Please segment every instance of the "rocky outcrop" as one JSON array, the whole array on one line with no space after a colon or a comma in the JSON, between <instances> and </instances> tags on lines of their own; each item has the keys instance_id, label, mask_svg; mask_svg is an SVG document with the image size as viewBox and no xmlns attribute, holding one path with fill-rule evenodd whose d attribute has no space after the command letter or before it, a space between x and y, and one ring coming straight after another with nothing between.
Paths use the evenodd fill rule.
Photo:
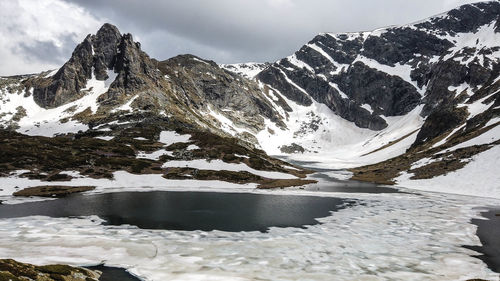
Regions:
<instances>
[{"instance_id":1,"label":"rocky outcrop","mask_svg":"<svg viewBox=\"0 0 500 281\"><path fill-rule=\"evenodd\" d=\"M337 81L340 89L348 96L351 106L343 107L339 107L337 110L339 114L346 119L353 122L359 127L379 130L386 127L386 121L379 116L397 116L406 114L415 108L420 102L421 96L412 85L397 76L392 76L380 71L375 70L360 62L355 62L347 71L340 74ZM359 105L368 104L374 112L372 113L364 109L360 110Z\"/></svg>"},{"instance_id":2,"label":"rocky outcrop","mask_svg":"<svg viewBox=\"0 0 500 281\"><path fill-rule=\"evenodd\" d=\"M257 75L257 78L261 81L271 86L276 89L287 98L302 105L309 106L312 102L311 98L308 93L298 88L292 83L290 81L286 74L283 70L281 65L274 64ZM303 77L303 79L309 82L308 75L304 75L304 70L298 68L296 75Z\"/></svg>"},{"instance_id":3,"label":"rocky outcrop","mask_svg":"<svg viewBox=\"0 0 500 281\"><path fill-rule=\"evenodd\" d=\"M33 83L34 90L33 93L35 101L42 107L56 107L73 100L77 99L83 95L80 91L86 87L87 80L91 79L93 75L100 80L105 80L107 77L107 69L113 69L113 64L117 51L116 47L121 39L121 35L116 27L106 23L95 35L88 35L75 49L70 59L51 77L43 78Z\"/></svg>"},{"instance_id":4,"label":"rocky outcrop","mask_svg":"<svg viewBox=\"0 0 500 281\"><path fill-rule=\"evenodd\" d=\"M459 33L468 33L477 31L479 27L483 26L490 23L495 20L497 20L500 13L500 3L497 1L486 1L473 4L465 5L458 8L454 9L443 15L431 18L432 19L415 24L416 28L427 30L437 30L436 34L449 34L453 35Z\"/></svg>"},{"instance_id":5,"label":"rocky outcrop","mask_svg":"<svg viewBox=\"0 0 500 281\"><path fill-rule=\"evenodd\" d=\"M212 61L207 61L191 55L182 55L161 62L151 58L141 50L140 43L134 41L131 34L122 35L116 27L110 24L104 24L95 35L88 35L82 43L77 46L70 59L52 76L40 75L31 77L22 82L26 89L33 89L34 100L42 107L49 108L61 106L81 98L93 90L87 86L91 78L100 81L106 80L106 89L96 97L97 108L83 110L83 104L76 115L66 117L65 123L70 118L95 127L101 122L115 118L117 114L142 115L148 113L168 117L176 122L194 125L221 135L227 135L229 130L223 130L218 117L227 118L233 127L241 127L245 131L256 133L263 129L264 119L268 119L281 127L285 126L282 121L285 116L279 113L276 107L288 111L292 110L282 98L272 102L268 88L252 80L224 69ZM257 142L251 134L238 132L242 138L251 143ZM265 65L255 65L256 70Z\"/></svg>"},{"instance_id":6,"label":"rocky outcrop","mask_svg":"<svg viewBox=\"0 0 500 281\"><path fill-rule=\"evenodd\" d=\"M498 98L497 88L492 87L500 73L499 46L496 42L500 41L498 13L500 9L498 1L466 5L442 15L413 24L364 32L337 34L326 33L318 35L292 55L274 63L223 65L191 55L182 55L163 61L150 58L130 34L122 35L114 25L106 24L94 35L89 35L75 50L70 60L52 76L39 75L15 80L20 83L4 81L0 86L4 89L28 96L31 92L19 90L19 84L33 90L34 100L44 108L56 107L78 99L92 91L84 89L92 77L100 81L108 79L106 87L90 102L66 109L58 122L77 121L92 128L119 120L123 122L154 119L179 126L207 130L218 135L235 137L249 144L286 135L290 140L279 143L275 148L294 142L303 146L306 151L320 151L317 139L305 144L299 139L316 138L326 142L337 138L342 139L342 128L352 127L348 122L338 126L338 119L325 107L359 127L377 131L385 129L395 116L419 113L427 121L419 132L414 147L436 138L464 123L470 128L480 128L497 115L494 108L483 114L470 112ZM20 120L30 114L17 104L11 112L3 112L3 127L17 129ZM319 120L307 115L321 110ZM357 135L359 128L352 126ZM316 126L308 126L314 120Z\"/></svg>"},{"instance_id":7,"label":"rocky outcrop","mask_svg":"<svg viewBox=\"0 0 500 281\"><path fill-rule=\"evenodd\" d=\"M53 185L51 186L44 186L30 187L14 192L12 196L29 197L33 196L46 197L63 197L71 194L83 192L88 191L95 189L95 186L63 186Z\"/></svg>"},{"instance_id":8,"label":"rocky outcrop","mask_svg":"<svg viewBox=\"0 0 500 281\"><path fill-rule=\"evenodd\" d=\"M469 96L459 96L448 87L457 87L466 83L473 91L483 86L493 77L497 77L498 60L494 55L500 50L499 46L491 45L487 38L493 36L493 32L498 32L500 8L500 3L496 1L465 5L449 12L415 24L381 29L368 32L337 34L320 34L291 56L270 65L255 77L276 89L287 98L302 105L311 105L311 99L325 104L333 111L343 118L353 122L359 127L380 130L387 126L384 117L405 115L420 104L426 105L421 113L425 117L442 108L452 108L465 101ZM477 41L461 36L466 32L473 39L477 32Z\"/></svg>"},{"instance_id":9,"label":"rocky outcrop","mask_svg":"<svg viewBox=\"0 0 500 281\"><path fill-rule=\"evenodd\" d=\"M28 85L34 88L33 92L35 101L41 106L47 108L56 107L77 99L86 94L80 90L85 88L88 80L94 78L101 81L110 78L109 74L114 72L117 76L116 80L112 83L108 93L99 100L103 102L113 103L119 94L129 94L139 91L154 88L157 80L162 79L150 58L140 48L140 44L133 41L132 35L128 34L122 35L116 27L110 24L104 24L95 35L88 35L75 49L70 59L51 77L41 77L34 81L27 81Z\"/></svg>"},{"instance_id":10,"label":"rocky outcrop","mask_svg":"<svg viewBox=\"0 0 500 281\"><path fill-rule=\"evenodd\" d=\"M55 265L37 266L25 263L21 263L11 259L0 259L0 280L4 281L24 281L28 280L41 281L86 281L99 280L101 273L97 271L94 271L83 268L73 267L65 265Z\"/></svg>"},{"instance_id":11,"label":"rocky outcrop","mask_svg":"<svg viewBox=\"0 0 500 281\"><path fill-rule=\"evenodd\" d=\"M240 76L219 67L215 62L204 60L192 55L180 55L165 61L158 62L158 67L167 78L178 98L194 112L203 112L214 111L226 116L238 126L246 128L256 132L263 129L264 120L263 117L268 119L283 126L281 119L283 118L276 110L265 95L265 91L256 82L248 80Z\"/></svg>"},{"instance_id":12,"label":"rocky outcrop","mask_svg":"<svg viewBox=\"0 0 500 281\"><path fill-rule=\"evenodd\" d=\"M108 78L107 74L107 70L114 69L117 59L117 53L122 50L116 47L122 42L122 36L118 29L114 26L110 24L106 23L99 29L95 36L90 36L92 39L93 53L94 67L94 71L95 75L98 80L104 80ZM119 71L119 67L115 70Z\"/></svg>"},{"instance_id":13,"label":"rocky outcrop","mask_svg":"<svg viewBox=\"0 0 500 281\"><path fill-rule=\"evenodd\" d=\"M128 96L142 92L161 92L161 86L159 82L163 79L162 78L160 71L158 71L154 62L149 57L149 56L140 49L140 43L133 41L133 37L129 34L125 34L117 47L118 54L115 58L113 69L118 74L115 80L111 85L109 91L99 100L111 103L116 102L116 98L121 94L124 94Z\"/></svg>"},{"instance_id":14,"label":"rocky outcrop","mask_svg":"<svg viewBox=\"0 0 500 281\"><path fill-rule=\"evenodd\" d=\"M418 134L416 140L413 145L414 147L423 144L427 141L433 139L438 136L454 128L465 121L467 117L467 113L466 109L462 108L458 109L451 107L441 107L440 109L432 112L428 117Z\"/></svg>"},{"instance_id":15,"label":"rocky outcrop","mask_svg":"<svg viewBox=\"0 0 500 281\"><path fill-rule=\"evenodd\" d=\"M264 69L268 67L271 64L266 62L267 63L250 63L228 64L224 64L220 65L220 67L249 79L254 79L256 75Z\"/></svg>"}]
</instances>

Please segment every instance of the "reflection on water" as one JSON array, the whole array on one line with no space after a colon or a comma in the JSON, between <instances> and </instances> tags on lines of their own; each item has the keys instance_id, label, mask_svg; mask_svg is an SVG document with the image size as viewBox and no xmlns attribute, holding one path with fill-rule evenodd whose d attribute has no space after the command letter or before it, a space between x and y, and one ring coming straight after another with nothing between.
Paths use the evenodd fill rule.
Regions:
<instances>
[{"instance_id":1,"label":"reflection on water","mask_svg":"<svg viewBox=\"0 0 500 281\"><path fill-rule=\"evenodd\" d=\"M350 172L343 170L329 169L319 168L314 165L320 162L310 161L305 161L293 160L286 157L277 157L290 163L315 171L316 173L310 175L309 178L318 180L318 184L309 185L302 189L309 191L334 192L351 193L400 193L398 189L367 182L363 182L351 180L341 179L346 177L346 173L350 175ZM340 176L340 180L337 176Z\"/></svg>"},{"instance_id":2,"label":"reflection on water","mask_svg":"<svg viewBox=\"0 0 500 281\"><path fill-rule=\"evenodd\" d=\"M102 272L102 274L100 278L99 277L99 281L137 281L141 279L139 279L129 273L125 270L121 268L113 267L107 267L102 265L97 266L85 267L91 270L97 270Z\"/></svg>"},{"instance_id":3,"label":"reflection on water","mask_svg":"<svg viewBox=\"0 0 500 281\"><path fill-rule=\"evenodd\" d=\"M305 225L313 225L319 222L315 219L330 215L330 211L336 211L343 205L344 200L337 198L327 198L308 196L296 196L231 193L195 192L125 192L83 196L78 195L56 200L40 202L34 202L15 205L0 205L0 218L8 218L41 215L53 217L71 217L97 215L112 225L130 224L146 229L192 230L255 231L265 231L270 227L301 227Z\"/></svg>"},{"instance_id":4,"label":"reflection on water","mask_svg":"<svg viewBox=\"0 0 500 281\"><path fill-rule=\"evenodd\" d=\"M327 172L317 172L319 173L312 174L309 178L318 180L318 184L309 185L304 188L305 190L310 191L332 192L355 193L371 193L375 194L382 193L401 193L397 189L379 185L372 183L355 181L351 180L340 180L333 177ZM331 172L336 172L333 170L328 170Z\"/></svg>"},{"instance_id":5,"label":"reflection on water","mask_svg":"<svg viewBox=\"0 0 500 281\"><path fill-rule=\"evenodd\" d=\"M500 207L494 208L489 208L487 212L482 212L481 215L485 218L477 219L473 219L471 222L478 226L477 234L480 239L482 243L482 246L467 247L483 254L477 257L482 260L493 270L500 273Z\"/></svg>"}]
</instances>

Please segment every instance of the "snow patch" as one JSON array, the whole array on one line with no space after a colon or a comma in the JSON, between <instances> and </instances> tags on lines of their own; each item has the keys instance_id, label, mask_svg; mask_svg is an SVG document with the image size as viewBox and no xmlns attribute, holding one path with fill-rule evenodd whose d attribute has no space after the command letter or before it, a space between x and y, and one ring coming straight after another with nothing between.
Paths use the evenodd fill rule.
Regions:
<instances>
[{"instance_id":1,"label":"snow patch","mask_svg":"<svg viewBox=\"0 0 500 281\"><path fill-rule=\"evenodd\" d=\"M287 59L290 63L294 65L300 69L304 68L308 70L309 72L314 73L315 73L314 69L306 63L298 59L294 53L292 56L287 57Z\"/></svg>"},{"instance_id":2,"label":"snow patch","mask_svg":"<svg viewBox=\"0 0 500 281\"><path fill-rule=\"evenodd\" d=\"M287 82L308 96L310 96L306 91L290 79L283 70L279 69L279 70L284 77Z\"/></svg>"},{"instance_id":3,"label":"snow patch","mask_svg":"<svg viewBox=\"0 0 500 281\"><path fill-rule=\"evenodd\" d=\"M419 88L417 82L412 80L411 75L412 67L409 65L404 65L399 63L392 66L385 65L380 63L376 60L365 57L362 55L358 55L358 57L354 60L353 64L357 62L361 62L369 67L385 73L391 76L396 76L414 86L415 89L423 96L426 90L426 87Z\"/></svg>"},{"instance_id":4,"label":"snow patch","mask_svg":"<svg viewBox=\"0 0 500 281\"><path fill-rule=\"evenodd\" d=\"M431 148L434 148L442 145L446 143L450 138L451 137L457 132L462 129L467 125L465 124L462 125L456 128L443 139L440 141L434 144Z\"/></svg>"},{"instance_id":5,"label":"snow patch","mask_svg":"<svg viewBox=\"0 0 500 281\"><path fill-rule=\"evenodd\" d=\"M94 73L92 73L92 78L88 80L86 86L82 91L87 93L83 97L75 101L60 106L56 108L45 109L36 104L33 98L33 89L28 90L29 96L24 92L11 94L6 91L1 91L0 94L2 99L2 103L0 107L0 114L5 113L4 117L0 117L0 122L8 122L17 111L17 108L25 109L26 115L19 120L17 132L29 135L35 135L51 137L58 134L75 133L88 130L88 126L77 121L73 120L67 120L76 114L82 112L88 108L95 114L99 106L97 102L97 98L108 90L109 86L117 75L112 71L108 69L108 79L104 81L96 79Z\"/></svg>"},{"instance_id":6,"label":"snow patch","mask_svg":"<svg viewBox=\"0 0 500 281\"><path fill-rule=\"evenodd\" d=\"M178 142L184 143L188 141L191 137L191 135L187 134L181 135L177 133L174 131L162 131L160 134L159 142L164 143L166 147L167 146L168 146L175 143L180 143Z\"/></svg>"},{"instance_id":7,"label":"snow patch","mask_svg":"<svg viewBox=\"0 0 500 281\"><path fill-rule=\"evenodd\" d=\"M94 138L104 140L106 141L109 141L115 138L113 137L115 136L98 136Z\"/></svg>"},{"instance_id":8,"label":"snow patch","mask_svg":"<svg viewBox=\"0 0 500 281\"><path fill-rule=\"evenodd\" d=\"M409 170L417 169L428 165L434 162L439 161L439 159L425 158L423 158L417 161L412 164Z\"/></svg>"},{"instance_id":9,"label":"snow patch","mask_svg":"<svg viewBox=\"0 0 500 281\"><path fill-rule=\"evenodd\" d=\"M327 59L331 63L336 67L336 71L335 71L330 74L334 75L337 75L349 67L349 65L347 64L341 64L336 61L322 49L322 48L315 44L307 44L306 46L314 50L319 53Z\"/></svg>"},{"instance_id":10,"label":"snow patch","mask_svg":"<svg viewBox=\"0 0 500 281\"><path fill-rule=\"evenodd\" d=\"M229 171L233 171L237 172L246 171L259 176L267 178L276 179L295 179L298 177L285 173L268 171L256 170L250 167L243 163L227 163L222 161L218 159L209 161L204 159L198 159L196 160L191 160L187 161L181 160L176 160L167 162L162 165L163 168L176 167L186 167L203 170L214 170L218 171L222 170Z\"/></svg>"},{"instance_id":11,"label":"snow patch","mask_svg":"<svg viewBox=\"0 0 500 281\"><path fill-rule=\"evenodd\" d=\"M201 148L196 145L192 144L190 145L185 149L189 151L194 150L200 149Z\"/></svg>"},{"instance_id":12,"label":"snow patch","mask_svg":"<svg viewBox=\"0 0 500 281\"><path fill-rule=\"evenodd\" d=\"M162 178L162 174L132 174L125 171L118 171L113 173L113 179L96 179L85 177L74 178L69 181L55 181L49 182L25 178L21 178L17 176L0 177L0 200L5 204L20 203L31 200L29 199L11 197L13 192L29 187L52 185L71 186L94 186L97 188L85 194L109 193L113 192L136 191L140 192L157 191L174 191L183 188L187 190L196 190L200 188L210 190L243 189L250 190L255 188L256 184L252 183L246 184L235 184L227 182L215 180L209 180L205 181L199 180L175 180Z\"/></svg>"},{"instance_id":13,"label":"snow patch","mask_svg":"<svg viewBox=\"0 0 500 281\"><path fill-rule=\"evenodd\" d=\"M209 63L203 60L199 59L195 57L190 58L195 61L203 63L207 65L209 65Z\"/></svg>"},{"instance_id":14,"label":"snow patch","mask_svg":"<svg viewBox=\"0 0 500 281\"><path fill-rule=\"evenodd\" d=\"M500 117L497 117L490 119L485 125L484 127L487 127L497 123L500 122Z\"/></svg>"},{"instance_id":15,"label":"snow patch","mask_svg":"<svg viewBox=\"0 0 500 281\"><path fill-rule=\"evenodd\" d=\"M241 128L236 126L233 121L228 118L222 114L215 111L209 106L208 109L209 111L204 114L209 115L210 115L216 119L221 125L220 129L221 129L226 132L233 136L235 136L240 133L246 132L250 133L247 129Z\"/></svg>"},{"instance_id":16,"label":"snow patch","mask_svg":"<svg viewBox=\"0 0 500 281\"><path fill-rule=\"evenodd\" d=\"M245 155L235 154L233 154L237 157L249 159L250 157Z\"/></svg>"},{"instance_id":17,"label":"snow patch","mask_svg":"<svg viewBox=\"0 0 500 281\"><path fill-rule=\"evenodd\" d=\"M481 55L478 53L483 50L498 47L498 42L500 42L500 33L495 31L495 22L482 26L474 33L460 33L453 36L442 36L442 38L454 43L454 46L450 49L448 54L443 57L443 60L448 60L452 58L456 61L464 65L468 65L473 62L476 58L479 60L479 64L484 67L485 61L487 57L493 60L497 60L498 54L494 53L490 55L485 54ZM467 59L460 55L460 51L471 47L475 47L475 53Z\"/></svg>"},{"instance_id":18,"label":"snow patch","mask_svg":"<svg viewBox=\"0 0 500 281\"><path fill-rule=\"evenodd\" d=\"M464 107L468 109L466 110L470 113L469 114L468 118L469 120L478 115L482 113L488 109L494 104L494 100L493 100L488 104L484 104L484 100L485 101L493 95L497 94L495 93L480 99L470 104L466 103L457 105L459 108Z\"/></svg>"},{"instance_id":19,"label":"snow patch","mask_svg":"<svg viewBox=\"0 0 500 281\"><path fill-rule=\"evenodd\" d=\"M500 199L500 173L498 173L498 167L497 163L500 163L500 146L494 146L488 150L480 153L472 157L471 161L466 164L463 168L431 179L419 180L411 180L412 173L403 172L399 177L395 179L398 185L404 187L419 190L459 194L474 196L496 198Z\"/></svg>"},{"instance_id":20,"label":"snow patch","mask_svg":"<svg viewBox=\"0 0 500 281\"><path fill-rule=\"evenodd\" d=\"M329 85L336 90L343 99L349 99L349 97L342 91L340 89L337 84L330 82L329 81Z\"/></svg>"},{"instance_id":21,"label":"snow patch","mask_svg":"<svg viewBox=\"0 0 500 281\"><path fill-rule=\"evenodd\" d=\"M373 111L372 107L368 104L364 104L360 106L362 108L366 110L371 114L373 114L374 111Z\"/></svg>"},{"instance_id":22,"label":"snow patch","mask_svg":"<svg viewBox=\"0 0 500 281\"><path fill-rule=\"evenodd\" d=\"M158 161L160 158L160 157L164 155L173 156L173 152L165 150L166 149L161 149L150 153L142 152L142 151L137 154L136 158L141 159L146 159Z\"/></svg>"},{"instance_id":23,"label":"snow patch","mask_svg":"<svg viewBox=\"0 0 500 281\"><path fill-rule=\"evenodd\" d=\"M467 83L465 82L458 86L449 86L448 89L451 92L455 92L455 97L456 97L462 93L464 91L466 91L466 93L468 96L472 96L473 94L473 92L470 85Z\"/></svg>"},{"instance_id":24,"label":"snow patch","mask_svg":"<svg viewBox=\"0 0 500 281\"><path fill-rule=\"evenodd\" d=\"M471 146L489 144L494 142L500 139L500 126L495 126L495 127L478 136L467 141L461 143L446 150L447 152L456 150L462 148L470 147Z\"/></svg>"},{"instance_id":25,"label":"snow patch","mask_svg":"<svg viewBox=\"0 0 500 281\"><path fill-rule=\"evenodd\" d=\"M46 75L45 74L45 78L53 77L59 70L59 68L57 69L55 69L50 72Z\"/></svg>"},{"instance_id":26,"label":"snow patch","mask_svg":"<svg viewBox=\"0 0 500 281\"><path fill-rule=\"evenodd\" d=\"M111 112L114 113L120 111L133 111L133 107L132 109L131 105L139 96L140 95L136 95L133 97L127 102L121 106L117 108L112 110Z\"/></svg>"},{"instance_id":27,"label":"snow patch","mask_svg":"<svg viewBox=\"0 0 500 281\"><path fill-rule=\"evenodd\" d=\"M267 64L263 63L259 63L251 62L250 63L228 64L224 64L220 65L220 67L229 71L240 75L244 77L249 79L253 79L263 70L267 67Z\"/></svg>"}]
</instances>

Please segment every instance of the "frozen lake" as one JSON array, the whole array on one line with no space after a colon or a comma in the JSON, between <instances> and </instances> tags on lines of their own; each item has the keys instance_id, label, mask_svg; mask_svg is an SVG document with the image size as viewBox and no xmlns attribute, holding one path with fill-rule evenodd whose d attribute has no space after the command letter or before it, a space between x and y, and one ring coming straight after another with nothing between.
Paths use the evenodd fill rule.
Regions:
<instances>
[{"instance_id":1,"label":"frozen lake","mask_svg":"<svg viewBox=\"0 0 500 281\"><path fill-rule=\"evenodd\" d=\"M472 257L480 253L463 246L481 247L481 242L476 234L477 226L470 221L479 219L485 205L500 206L499 200L434 193L388 192L375 193L331 192L292 189L233 193L227 192L129 192L81 195L56 200L0 206L0 256L37 264L58 263L120 267L145 280L355 280L458 280L475 278L498 280L499 274L494 272L480 259Z\"/></svg>"}]
</instances>

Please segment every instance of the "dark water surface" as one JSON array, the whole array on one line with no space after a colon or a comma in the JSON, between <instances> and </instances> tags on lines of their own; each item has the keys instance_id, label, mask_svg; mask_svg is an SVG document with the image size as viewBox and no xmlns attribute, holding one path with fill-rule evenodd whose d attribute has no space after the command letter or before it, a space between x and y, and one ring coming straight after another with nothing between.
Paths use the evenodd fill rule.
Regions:
<instances>
[{"instance_id":1,"label":"dark water surface","mask_svg":"<svg viewBox=\"0 0 500 281\"><path fill-rule=\"evenodd\" d=\"M489 268L496 272L500 273L500 208L492 208L488 211L480 214L488 220L480 219L473 219L472 223L478 226L477 235L483 245L479 247L477 246L472 247L468 246L466 247L482 253L482 255L476 257L482 260L487 264Z\"/></svg>"},{"instance_id":2,"label":"dark water surface","mask_svg":"<svg viewBox=\"0 0 500 281\"><path fill-rule=\"evenodd\" d=\"M85 267L91 270L97 270L102 272L102 274L100 278L99 277L99 281L136 281L140 280L140 279L127 272L125 269L113 267L107 267L102 265L97 266Z\"/></svg>"},{"instance_id":3,"label":"dark water surface","mask_svg":"<svg viewBox=\"0 0 500 281\"><path fill-rule=\"evenodd\" d=\"M239 193L191 192L121 192L114 193L91 195L75 195L60 199L11 205L0 205L0 218L22 217L36 215L55 217L72 217L96 215L106 220L108 224L115 225L130 224L144 229L197 230L209 231L213 230L232 231L265 231L270 227L300 227L317 224L317 218L326 217L332 212L344 207L347 202L339 198L304 196L274 195Z\"/></svg>"},{"instance_id":4,"label":"dark water surface","mask_svg":"<svg viewBox=\"0 0 500 281\"><path fill-rule=\"evenodd\" d=\"M309 185L305 187L304 186L304 190L311 191L331 192L354 193L370 193L374 194L387 193L402 193L398 189L382 186L374 183L354 181L352 180L340 180L333 178L322 172L318 172L310 176L311 179L319 179L319 184Z\"/></svg>"},{"instance_id":5,"label":"dark water surface","mask_svg":"<svg viewBox=\"0 0 500 281\"><path fill-rule=\"evenodd\" d=\"M321 162L309 161L302 161L289 159L288 157L278 156L274 156L292 164L315 171L315 173L309 176L312 179L317 179L320 183L312 185L307 185L304 189L308 191L333 192L352 193L402 193L398 189L379 185L374 183L351 180L342 180L329 176L326 172L342 171L346 170L340 170L319 168L312 166Z\"/></svg>"}]
</instances>

